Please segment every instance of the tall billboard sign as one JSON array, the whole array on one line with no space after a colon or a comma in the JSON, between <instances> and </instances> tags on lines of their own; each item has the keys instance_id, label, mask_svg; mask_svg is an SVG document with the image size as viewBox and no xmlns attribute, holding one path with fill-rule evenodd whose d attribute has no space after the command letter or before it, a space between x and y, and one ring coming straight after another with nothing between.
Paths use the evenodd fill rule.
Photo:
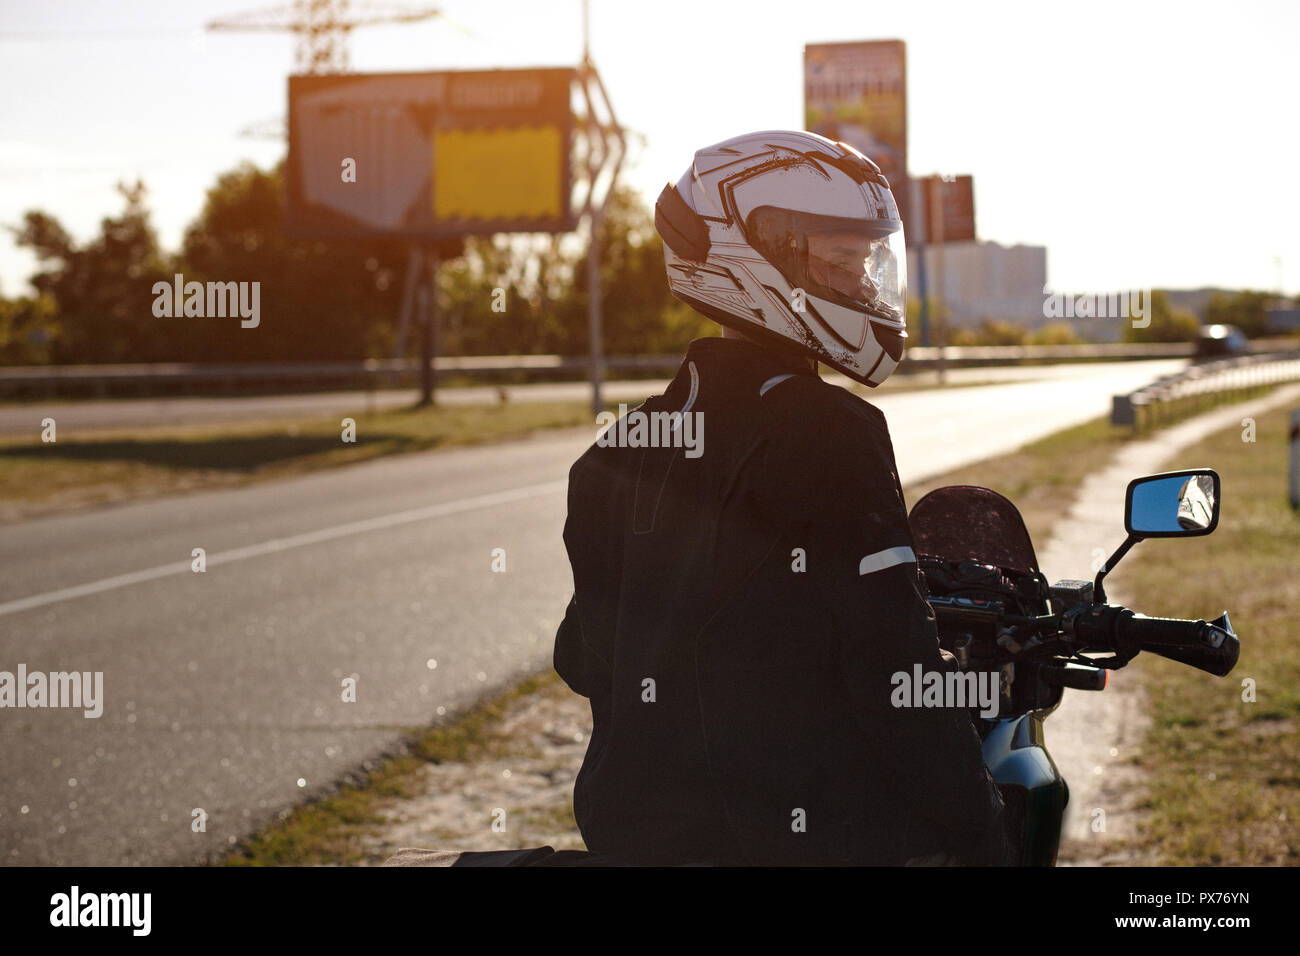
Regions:
<instances>
[{"instance_id":1,"label":"tall billboard sign","mask_svg":"<svg viewBox=\"0 0 1300 956\"><path fill-rule=\"evenodd\" d=\"M927 243L976 241L975 215L973 195L973 178L967 175L944 177L928 177L925 181L929 189L929 204L927 209L925 238Z\"/></svg>"},{"instance_id":2,"label":"tall billboard sign","mask_svg":"<svg viewBox=\"0 0 1300 956\"><path fill-rule=\"evenodd\" d=\"M805 129L857 148L880 167L889 182L906 226L910 229L907 169L907 119L905 45L902 40L889 40L805 45Z\"/></svg>"},{"instance_id":3,"label":"tall billboard sign","mask_svg":"<svg viewBox=\"0 0 1300 956\"><path fill-rule=\"evenodd\" d=\"M576 228L571 199L572 89L576 71L570 68L292 76L289 80L289 135L287 233L296 238L404 237L418 241L509 232L568 232Z\"/></svg>"}]
</instances>

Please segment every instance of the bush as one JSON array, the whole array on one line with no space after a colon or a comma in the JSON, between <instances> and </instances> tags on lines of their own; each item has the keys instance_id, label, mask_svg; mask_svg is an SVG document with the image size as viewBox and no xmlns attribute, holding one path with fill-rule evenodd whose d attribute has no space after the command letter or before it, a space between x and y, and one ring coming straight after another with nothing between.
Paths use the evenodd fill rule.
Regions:
<instances>
[{"instance_id":1,"label":"bush","mask_svg":"<svg viewBox=\"0 0 1300 956\"><path fill-rule=\"evenodd\" d=\"M1005 320L984 320L977 329L958 329L949 338L949 344L956 346L1015 346L1027 344L1029 333L1025 327Z\"/></svg>"},{"instance_id":2,"label":"bush","mask_svg":"<svg viewBox=\"0 0 1300 956\"><path fill-rule=\"evenodd\" d=\"M1029 338L1029 344L1049 346L1086 344L1086 340L1079 336L1067 322L1054 322L1047 324L1033 332Z\"/></svg>"}]
</instances>

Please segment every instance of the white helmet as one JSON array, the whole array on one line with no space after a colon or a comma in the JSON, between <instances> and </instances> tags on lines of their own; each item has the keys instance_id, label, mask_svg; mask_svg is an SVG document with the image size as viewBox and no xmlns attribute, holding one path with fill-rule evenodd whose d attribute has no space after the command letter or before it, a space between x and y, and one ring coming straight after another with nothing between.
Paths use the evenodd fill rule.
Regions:
<instances>
[{"instance_id":1,"label":"white helmet","mask_svg":"<svg viewBox=\"0 0 1300 956\"><path fill-rule=\"evenodd\" d=\"M656 202L655 225L665 244L665 262L672 294L716 321L776 348L793 348L871 387L881 384L899 365L906 337L906 261L903 227L890 187L876 165L852 147L809 132L767 131L741 136L701 149L676 185L667 185Z\"/></svg>"}]
</instances>

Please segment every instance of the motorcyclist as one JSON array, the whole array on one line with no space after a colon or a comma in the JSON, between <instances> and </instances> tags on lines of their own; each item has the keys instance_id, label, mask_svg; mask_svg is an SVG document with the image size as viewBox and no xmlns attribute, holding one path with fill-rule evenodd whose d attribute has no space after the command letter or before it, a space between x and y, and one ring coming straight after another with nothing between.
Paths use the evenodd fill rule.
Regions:
<instances>
[{"instance_id":1,"label":"motorcyclist","mask_svg":"<svg viewBox=\"0 0 1300 956\"><path fill-rule=\"evenodd\" d=\"M1214 509L1214 482L1211 476L1203 474L1190 477L1181 486L1178 498L1177 517L1180 526L1186 530L1202 530L1208 528L1212 520Z\"/></svg>"},{"instance_id":2,"label":"motorcyclist","mask_svg":"<svg viewBox=\"0 0 1300 956\"><path fill-rule=\"evenodd\" d=\"M904 236L891 190L875 164L848 146L805 132L761 132L702 148L677 184L666 186L655 208L672 294L723 325L723 337L695 340L668 389L624 417L667 412L678 425L697 415L702 453L692 458L682 447L598 441L572 466L565 537L576 589L556 638L554 667L572 689L590 699L595 726L574 791L575 817L590 851L637 863L804 864L1002 863L1008 861L1003 808L966 710L949 707L898 709L891 705L891 674L955 666L938 645L933 617L920 587L892 445L882 412L849 391L820 380L819 361L870 387L885 382L900 360L906 334Z\"/></svg>"}]
</instances>

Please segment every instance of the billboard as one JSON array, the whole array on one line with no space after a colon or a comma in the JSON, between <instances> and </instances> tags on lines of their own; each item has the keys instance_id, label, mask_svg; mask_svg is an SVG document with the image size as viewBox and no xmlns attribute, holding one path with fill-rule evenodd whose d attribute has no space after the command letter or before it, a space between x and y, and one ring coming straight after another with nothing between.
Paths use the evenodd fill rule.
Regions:
<instances>
[{"instance_id":1,"label":"billboard","mask_svg":"<svg viewBox=\"0 0 1300 956\"><path fill-rule=\"evenodd\" d=\"M432 239L510 232L567 232L576 227L571 208L572 68L290 76L286 234L296 238L398 237Z\"/></svg>"},{"instance_id":2,"label":"billboard","mask_svg":"<svg viewBox=\"0 0 1300 956\"><path fill-rule=\"evenodd\" d=\"M926 214L926 241L934 243L941 234L943 242L974 241L976 237L973 195L973 178L969 175L946 177L931 177L925 182L931 191ZM936 221L941 214L942 222Z\"/></svg>"},{"instance_id":3,"label":"billboard","mask_svg":"<svg viewBox=\"0 0 1300 956\"><path fill-rule=\"evenodd\" d=\"M806 44L804 58L805 129L855 147L879 166L890 184L905 224L910 226L907 178L907 133L905 43L899 40Z\"/></svg>"}]
</instances>

